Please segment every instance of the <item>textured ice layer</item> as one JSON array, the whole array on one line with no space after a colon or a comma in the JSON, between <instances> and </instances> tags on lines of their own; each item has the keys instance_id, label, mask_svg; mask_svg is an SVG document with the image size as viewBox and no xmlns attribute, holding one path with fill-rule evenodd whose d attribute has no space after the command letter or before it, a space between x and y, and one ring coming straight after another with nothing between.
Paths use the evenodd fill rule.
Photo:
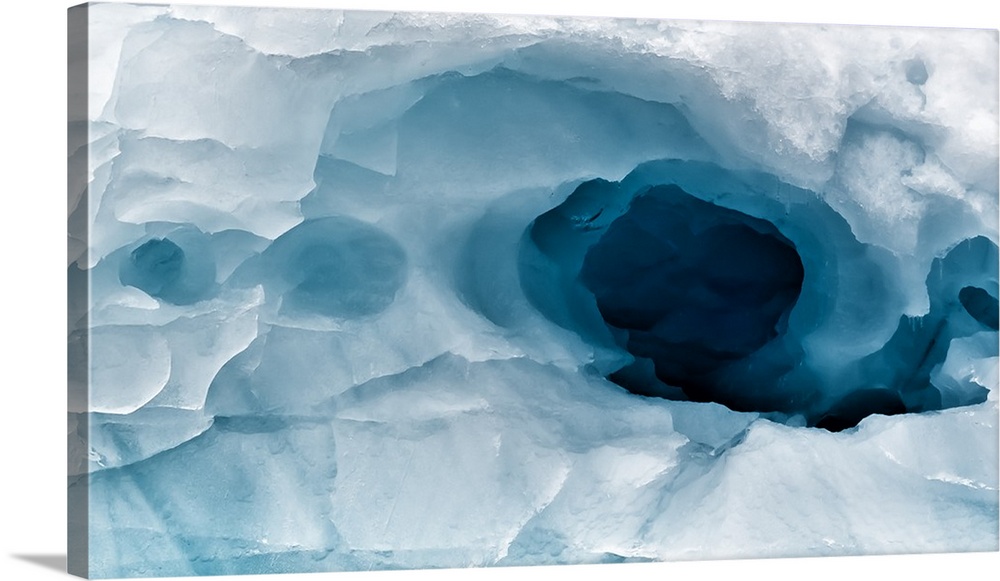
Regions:
<instances>
[{"instance_id":1,"label":"textured ice layer","mask_svg":"<svg viewBox=\"0 0 1000 581\"><path fill-rule=\"evenodd\" d=\"M70 359L90 397L71 400L71 457L88 458L70 471L89 480L90 573L101 577L706 558L997 550L997 449L997 33L986 31L113 5L91 6L90 117L86 200L71 216L70 284L89 285L89 299L71 305Z\"/></svg>"}]
</instances>

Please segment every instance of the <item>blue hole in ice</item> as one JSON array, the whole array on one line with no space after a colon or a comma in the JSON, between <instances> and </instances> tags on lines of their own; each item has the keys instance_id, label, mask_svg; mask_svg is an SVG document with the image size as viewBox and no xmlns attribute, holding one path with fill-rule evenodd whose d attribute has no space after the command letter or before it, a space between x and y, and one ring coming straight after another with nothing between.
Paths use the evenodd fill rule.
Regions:
<instances>
[{"instance_id":1,"label":"blue hole in ice","mask_svg":"<svg viewBox=\"0 0 1000 581\"><path fill-rule=\"evenodd\" d=\"M151 239L131 252L130 258L133 268L128 271L129 284L141 289L154 296L159 295L165 288L175 283L179 276L184 262L185 254L183 250L169 239Z\"/></svg>"},{"instance_id":2,"label":"blue hole in ice","mask_svg":"<svg viewBox=\"0 0 1000 581\"><path fill-rule=\"evenodd\" d=\"M122 284L140 289L151 296L176 305L187 305L209 298L215 283L215 266L211 258L203 254L191 255L170 238L152 238L134 249L121 264L119 270L119 279Z\"/></svg>"},{"instance_id":3,"label":"blue hole in ice","mask_svg":"<svg viewBox=\"0 0 1000 581\"><path fill-rule=\"evenodd\" d=\"M922 85L926 83L929 77L929 74L923 61L919 59L913 59L906 62L906 77L908 82L915 85Z\"/></svg>"},{"instance_id":4,"label":"blue hole in ice","mask_svg":"<svg viewBox=\"0 0 1000 581\"><path fill-rule=\"evenodd\" d=\"M597 348L625 350L633 360L610 359L595 361L594 369L636 395L719 403L738 411L767 413L773 419L837 431L853 427L872 414L917 413L984 402L988 390L971 380L952 381L936 374L948 357L951 341L997 330L996 245L982 236L963 241L934 261L926 280L930 309L926 315L889 317L900 306L884 280L884 254L858 241L844 219L814 193L785 184L765 174L730 171L710 163L664 160L642 164L620 182L595 179L579 183L562 203L537 217L527 229L518 261L523 292L543 315ZM868 317L881 318L879 333L896 328L867 353L856 350L852 340L865 330ZM828 342L821 350L807 344L818 335ZM855 354L847 361L830 354L841 349Z\"/></svg>"},{"instance_id":5,"label":"blue hole in ice","mask_svg":"<svg viewBox=\"0 0 1000 581\"><path fill-rule=\"evenodd\" d=\"M998 309L998 299L992 296L984 289L973 286L966 286L961 289L959 293L959 300L968 313L975 319L987 327L994 330L998 330L998 316L1000 316L1000 309Z\"/></svg>"},{"instance_id":6,"label":"blue hole in ice","mask_svg":"<svg viewBox=\"0 0 1000 581\"><path fill-rule=\"evenodd\" d=\"M790 312L800 293L804 273L802 263L793 245L769 222L692 197L674 185L654 187L633 200L628 211L612 223L601 238L586 254L580 276L584 285L594 293L600 313L608 324L627 333L627 349L633 354L652 360L658 380L680 387L690 399L703 402L718 398L721 393L715 373L722 366L750 355L783 332Z\"/></svg>"}]
</instances>

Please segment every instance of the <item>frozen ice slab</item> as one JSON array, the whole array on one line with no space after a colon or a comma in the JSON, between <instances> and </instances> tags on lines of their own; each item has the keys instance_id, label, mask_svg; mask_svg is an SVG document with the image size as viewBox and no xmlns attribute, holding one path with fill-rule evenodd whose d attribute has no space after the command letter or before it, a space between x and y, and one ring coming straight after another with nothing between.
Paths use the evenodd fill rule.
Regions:
<instances>
[{"instance_id":1,"label":"frozen ice slab","mask_svg":"<svg viewBox=\"0 0 1000 581\"><path fill-rule=\"evenodd\" d=\"M209 7L96 4L70 10L88 26L89 102L72 125L69 234L70 499L75 520L69 558L74 571L94 578L986 550L998 549L998 173L997 31Z\"/></svg>"}]
</instances>

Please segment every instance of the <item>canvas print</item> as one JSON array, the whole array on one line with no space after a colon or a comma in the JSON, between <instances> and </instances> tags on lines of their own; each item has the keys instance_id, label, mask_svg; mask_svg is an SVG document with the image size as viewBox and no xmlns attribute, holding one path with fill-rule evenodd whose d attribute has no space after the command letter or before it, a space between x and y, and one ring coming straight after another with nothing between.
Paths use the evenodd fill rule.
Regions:
<instances>
[{"instance_id":1,"label":"canvas print","mask_svg":"<svg viewBox=\"0 0 1000 581\"><path fill-rule=\"evenodd\" d=\"M96 3L69 9L69 567L77 575L105 578L982 551L998 551L998 32L987 30Z\"/></svg>"}]
</instances>

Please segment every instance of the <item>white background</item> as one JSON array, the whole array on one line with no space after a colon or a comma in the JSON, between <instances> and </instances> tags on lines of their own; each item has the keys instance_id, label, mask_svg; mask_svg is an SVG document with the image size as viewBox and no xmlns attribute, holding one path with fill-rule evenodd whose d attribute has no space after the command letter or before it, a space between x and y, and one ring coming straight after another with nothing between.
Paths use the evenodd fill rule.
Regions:
<instances>
[{"instance_id":1,"label":"white background","mask_svg":"<svg viewBox=\"0 0 1000 581\"><path fill-rule=\"evenodd\" d=\"M58 570L65 555L65 207L65 91L66 1L22 0L8 4L0 19L3 67L0 71L2 185L0 189L0 410L3 435L0 459L0 580L22 581L65 578ZM203 3L237 5L596 15L772 21L998 28L998 12L990 0L954 0L918 3L914 0L829 0L822 5L776 0L694 0L682 3L615 0L600 3L589 0L322 0L215 1ZM710 562L540 568L256 576L224 579L283 581L332 578L340 581L491 580L538 580L566 576L588 580L627 576L632 580L764 577L819 579L869 578L916 579L995 578L1000 568L1000 553L993 554Z\"/></svg>"}]
</instances>

